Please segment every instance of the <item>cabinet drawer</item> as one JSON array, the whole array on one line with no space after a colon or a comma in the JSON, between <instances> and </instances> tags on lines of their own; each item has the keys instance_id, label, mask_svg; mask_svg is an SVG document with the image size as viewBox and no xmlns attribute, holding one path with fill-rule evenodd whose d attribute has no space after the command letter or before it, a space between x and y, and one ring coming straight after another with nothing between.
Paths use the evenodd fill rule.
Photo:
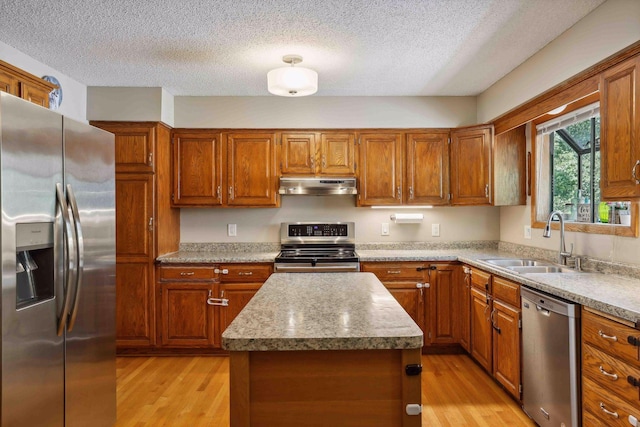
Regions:
<instances>
[{"instance_id":1,"label":"cabinet drawer","mask_svg":"<svg viewBox=\"0 0 640 427\"><path fill-rule=\"evenodd\" d=\"M222 282L258 282L262 283L268 279L272 272L272 265L268 264L227 264L220 266L220 278Z\"/></svg>"},{"instance_id":2,"label":"cabinet drawer","mask_svg":"<svg viewBox=\"0 0 640 427\"><path fill-rule=\"evenodd\" d=\"M583 411L593 415L604 423L603 425L614 426L629 427L628 416L632 415L637 418L640 418L640 410L638 405L632 405L619 398L600 386L588 377L583 377Z\"/></svg>"},{"instance_id":3,"label":"cabinet drawer","mask_svg":"<svg viewBox=\"0 0 640 427\"><path fill-rule=\"evenodd\" d=\"M471 271L471 280L472 286L477 288L483 291L487 291L491 292L491 278L492 280L491 274L483 271L472 268Z\"/></svg>"},{"instance_id":4,"label":"cabinet drawer","mask_svg":"<svg viewBox=\"0 0 640 427\"><path fill-rule=\"evenodd\" d=\"M638 367L640 347L631 344L629 341L637 340L640 341L640 331L590 312L583 309L582 327L583 335L583 341L592 344L608 353L627 361Z\"/></svg>"},{"instance_id":5,"label":"cabinet drawer","mask_svg":"<svg viewBox=\"0 0 640 427\"><path fill-rule=\"evenodd\" d=\"M160 281L187 281L191 282L196 281L204 281L211 282L217 280L218 276L215 271L215 267L211 266L206 267L196 266L198 267L190 266L182 266L178 267L161 267L159 270Z\"/></svg>"},{"instance_id":6,"label":"cabinet drawer","mask_svg":"<svg viewBox=\"0 0 640 427\"><path fill-rule=\"evenodd\" d=\"M520 285L516 283L510 281L496 276L494 276L492 286L492 292L494 299L502 301L515 307L520 307Z\"/></svg>"},{"instance_id":7,"label":"cabinet drawer","mask_svg":"<svg viewBox=\"0 0 640 427\"><path fill-rule=\"evenodd\" d=\"M428 265L427 263L363 263L361 266L361 271L374 273L380 281L415 281L419 282L423 281L426 276Z\"/></svg>"},{"instance_id":8,"label":"cabinet drawer","mask_svg":"<svg viewBox=\"0 0 640 427\"><path fill-rule=\"evenodd\" d=\"M587 376L601 385L613 391L615 395L626 399L631 402L636 402L636 405L640 405L640 387L633 385L627 380L629 376L640 384L640 367L635 367L601 351L591 345L585 344L583 347L583 375Z\"/></svg>"}]
</instances>

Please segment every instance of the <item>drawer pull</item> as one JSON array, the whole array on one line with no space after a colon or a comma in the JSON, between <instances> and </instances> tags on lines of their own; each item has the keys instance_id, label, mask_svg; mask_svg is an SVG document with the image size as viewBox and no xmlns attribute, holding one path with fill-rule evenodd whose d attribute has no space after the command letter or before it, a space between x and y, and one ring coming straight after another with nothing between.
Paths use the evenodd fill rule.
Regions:
<instances>
[{"instance_id":1,"label":"drawer pull","mask_svg":"<svg viewBox=\"0 0 640 427\"><path fill-rule=\"evenodd\" d=\"M605 403L600 402L600 406L599 404L601 410L608 415L609 415L617 419L619 416L617 412L614 412L607 410L604 404Z\"/></svg>"},{"instance_id":2,"label":"drawer pull","mask_svg":"<svg viewBox=\"0 0 640 427\"><path fill-rule=\"evenodd\" d=\"M599 369L602 374L610 378L614 381L618 379L618 375L607 372L603 367L604 366L600 366Z\"/></svg>"},{"instance_id":3,"label":"drawer pull","mask_svg":"<svg viewBox=\"0 0 640 427\"><path fill-rule=\"evenodd\" d=\"M640 387L640 379L636 379L636 378L630 375L627 378L627 382L634 387Z\"/></svg>"},{"instance_id":4,"label":"drawer pull","mask_svg":"<svg viewBox=\"0 0 640 427\"><path fill-rule=\"evenodd\" d=\"M401 271L399 270L387 270L387 274L401 274Z\"/></svg>"},{"instance_id":5,"label":"drawer pull","mask_svg":"<svg viewBox=\"0 0 640 427\"><path fill-rule=\"evenodd\" d=\"M610 340L615 342L619 341L618 340L617 336L611 336L606 334L601 330L598 331L599 336L603 338L604 339Z\"/></svg>"},{"instance_id":6,"label":"drawer pull","mask_svg":"<svg viewBox=\"0 0 640 427\"><path fill-rule=\"evenodd\" d=\"M180 272L180 276L191 276L195 275L195 272Z\"/></svg>"},{"instance_id":7,"label":"drawer pull","mask_svg":"<svg viewBox=\"0 0 640 427\"><path fill-rule=\"evenodd\" d=\"M238 275L243 276L251 276L253 273L251 271L245 272L242 271L238 272Z\"/></svg>"},{"instance_id":8,"label":"drawer pull","mask_svg":"<svg viewBox=\"0 0 640 427\"><path fill-rule=\"evenodd\" d=\"M632 337L631 335L627 337L627 342L633 346L640 347L640 338L633 336Z\"/></svg>"},{"instance_id":9,"label":"drawer pull","mask_svg":"<svg viewBox=\"0 0 640 427\"><path fill-rule=\"evenodd\" d=\"M228 269L220 269L216 268L214 271L214 273L219 274L228 274Z\"/></svg>"}]
</instances>

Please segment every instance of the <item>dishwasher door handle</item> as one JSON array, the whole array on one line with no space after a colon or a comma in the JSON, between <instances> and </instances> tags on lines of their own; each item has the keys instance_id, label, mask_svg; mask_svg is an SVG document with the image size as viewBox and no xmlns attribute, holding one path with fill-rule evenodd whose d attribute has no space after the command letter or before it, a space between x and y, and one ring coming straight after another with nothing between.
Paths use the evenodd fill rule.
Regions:
<instances>
[{"instance_id":1,"label":"dishwasher door handle","mask_svg":"<svg viewBox=\"0 0 640 427\"><path fill-rule=\"evenodd\" d=\"M541 314L548 317L550 316L550 312L549 310L542 307L538 305L536 305L536 310Z\"/></svg>"}]
</instances>

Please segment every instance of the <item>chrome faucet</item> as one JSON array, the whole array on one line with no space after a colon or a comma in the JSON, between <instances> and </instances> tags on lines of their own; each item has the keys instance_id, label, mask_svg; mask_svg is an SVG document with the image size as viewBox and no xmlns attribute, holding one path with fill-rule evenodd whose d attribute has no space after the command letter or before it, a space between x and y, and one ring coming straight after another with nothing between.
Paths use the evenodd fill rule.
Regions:
<instances>
[{"instance_id":1,"label":"chrome faucet","mask_svg":"<svg viewBox=\"0 0 640 427\"><path fill-rule=\"evenodd\" d=\"M543 237L547 238L551 238L551 222L554 216L557 216L559 220L560 230L560 246L558 260L559 264L563 265L567 265L567 258L572 255L573 247L573 243L571 244L571 248L569 252L566 251L565 242L565 237L564 220L562 211L557 210L552 212L551 212L547 220L543 233Z\"/></svg>"}]
</instances>

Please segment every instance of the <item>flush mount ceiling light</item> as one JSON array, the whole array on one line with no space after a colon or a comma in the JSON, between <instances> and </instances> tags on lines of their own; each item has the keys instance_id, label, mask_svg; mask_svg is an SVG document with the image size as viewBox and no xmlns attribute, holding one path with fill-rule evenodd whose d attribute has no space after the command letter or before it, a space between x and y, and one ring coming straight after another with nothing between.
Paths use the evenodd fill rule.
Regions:
<instances>
[{"instance_id":1,"label":"flush mount ceiling light","mask_svg":"<svg viewBox=\"0 0 640 427\"><path fill-rule=\"evenodd\" d=\"M317 92L318 86L318 74L313 70L301 67L295 67L294 65L302 62L302 57L297 55L287 55L282 58L283 62L292 65L289 67L283 67L271 70L267 73L268 85L268 91L275 95L291 97L297 97L311 95Z\"/></svg>"}]
</instances>

